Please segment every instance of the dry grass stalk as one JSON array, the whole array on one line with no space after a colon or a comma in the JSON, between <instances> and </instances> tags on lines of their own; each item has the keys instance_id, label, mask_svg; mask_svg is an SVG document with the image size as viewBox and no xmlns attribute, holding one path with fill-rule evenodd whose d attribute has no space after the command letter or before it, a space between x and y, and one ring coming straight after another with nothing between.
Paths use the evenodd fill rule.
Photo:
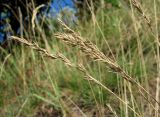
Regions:
<instances>
[{"instance_id":1,"label":"dry grass stalk","mask_svg":"<svg viewBox=\"0 0 160 117\"><path fill-rule=\"evenodd\" d=\"M48 52L47 50L40 47L39 46L38 44L34 43L32 43L28 41L25 39L14 36L11 36L11 39L13 39L17 41L26 45L27 46L28 46L33 49L36 50L46 56L53 59L61 59L66 65L71 66L73 65L71 63L63 54L59 53L58 53L54 55Z\"/></svg>"},{"instance_id":2,"label":"dry grass stalk","mask_svg":"<svg viewBox=\"0 0 160 117\"><path fill-rule=\"evenodd\" d=\"M43 3L42 5L40 5L33 10L32 21L31 19L32 24L32 28L34 31L35 25L34 20L35 22L36 16L37 14L39 9L45 6Z\"/></svg>"},{"instance_id":3,"label":"dry grass stalk","mask_svg":"<svg viewBox=\"0 0 160 117\"><path fill-rule=\"evenodd\" d=\"M147 16L144 12L140 4L137 0L132 0L131 2L133 5L142 16L147 23L148 26L151 32L155 39L156 39L158 38L159 40L160 36L159 34L157 38L157 36L154 32L152 27L153 27L151 23L151 21L149 17L147 17ZM160 47L160 42L156 40L155 40L155 44L156 42Z\"/></svg>"},{"instance_id":4,"label":"dry grass stalk","mask_svg":"<svg viewBox=\"0 0 160 117\"><path fill-rule=\"evenodd\" d=\"M136 0L133 0L131 1L133 5L142 16L145 20L146 21L148 26L149 26L149 27L152 32L152 27L150 18L148 17L147 16L143 10L140 3Z\"/></svg>"},{"instance_id":5,"label":"dry grass stalk","mask_svg":"<svg viewBox=\"0 0 160 117\"><path fill-rule=\"evenodd\" d=\"M118 74L126 80L137 85L139 89L146 93L147 95L157 103L158 103L159 106L160 104L148 91L147 91L133 78L129 75L114 61L113 61L108 57L104 55L104 53L99 50L96 45L95 46L92 42L88 41L87 41L78 34L71 29L65 24L61 21L59 19L60 24L64 27L65 33L60 33L60 32L55 34L55 36L56 38L61 40L65 42L70 45L74 46L78 46L82 52L83 52L88 56L94 60L96 61L100 61L106 64L106 66L112 69L112 71ZM149 100L149 98L148 100L146 96L147 101L152 102L150 101Z\"/></svg>"},{"instance_id":6,"label":"dry grass stalk","mask_svg":"<svg viewBox=\"0 0 160 117\"><path fill-rule=\"evenodd\" d=\"M126 80L130 82L134 82L132 78L124 72L118 64L114 61L113 61L109 58L104 55L104 53L99 50L96 45L95 46L92 42L88 41L87 41L78 34L72 30L66 25L62 22L60 20L60 22L64 27L64 28L66 31L66 33L56 33L55 36L57 38L64 41L65 42L70 45L74 46L78 46L82 52L83 52L88 56L96 61L100 61L106 64L115 72L118 73L120 73L122 77L126 79Z\"/></svg>"},{"instance_id":7,"label":"dry grass stalk","mask_svg":"<svg viewBox=\"0 0 160 117\"><path fill-rule=\"evenodd\" d=\"M155 39L155 43L158 43L156 44L157 46L157 70L159 70L160 66L159 59L160 61L159 56L159 48L160 44L159 40L160 36L157 31L158 31L157 24L157 14L156 5L156 1L154 0L154 7L155 17L155 21L156 27L155 25L156 31L156 32L153 31L150 19L147 17L142 9L141 5L140 4L137 0L132 0L132 3L133 5L143 17L147 23L147 25L148 25L151 32ZM155 98L159 103L159 88L160 80L159 75L160 77L160 72L158 72L157 84L156 93L156 98ZM156 116L158 117L159 113L158 114L159 106L156 102L155 107L157 111L155 113Z\"/></svg>"},{"instance_id":8,"label":"dry grass stalk","mask_svg":"<svg viewBox=\"0 0 160 117\"><path fill-rule=\"evenodd\" d=\"M101 83L101 82L97 80L89 74L85 67L81 64L76 65L71 63L69 59L66 58L63 54L59 53L58 53L55 55L54 55L50 53L45 49L42 48L37 45L39 44L33 43L32 43L28 41L25 39L14 36L11 36L11 39L13 39L21 43L26 45L27 46L28 46L33 49L41 53L47 57L51 58L52 59L59 59L64 62L67 66L76 68L77 69L83 73L84 75L85 80L91 81L102 87L117 98L118 99L124 104L128 106L128 108L129 108L139 117L141 117L141 115L136 112L131 106L118 96L108 88Z\"/></svg>"}]
</instances>

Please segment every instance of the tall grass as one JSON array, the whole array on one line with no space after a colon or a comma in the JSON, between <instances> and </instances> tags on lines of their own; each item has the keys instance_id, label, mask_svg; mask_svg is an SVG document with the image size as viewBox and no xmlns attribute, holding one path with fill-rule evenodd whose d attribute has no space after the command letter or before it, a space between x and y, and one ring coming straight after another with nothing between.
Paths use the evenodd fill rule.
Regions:
<instances>
[{"instance_id":1,"label":"tall grass","mask_svg":"<svg viewBox=\"0 0 160 117\"><path fill-rule=\"evenodd\" d=\"M2 117L12 117L14 116L19 117L23 116L32 117L44 116L43 115L56 117L60 116L69 117L107 117L111 116L118 117L159 117L159 72L160 68L159 47L159 29L158 27L159 21L158 17L159 13L158 7L159 2L154 0L154 4L148 1L140 3L135 0L129 0L129 2L121 2L121 8L117 9L113 8L107 10L104 6L95 13L92 10L89 5L92 18L84 24L79 23L74 27L68 26L62 22L58 23L54 22L57 27L57 31L44 28L39 23L35 23L35 19L36 13L39 7L34 10L31 29L23 33L21 32L21 37L12 36L10 41L14 41L16 45L13 45L10 53L1 48L3 57L1 57L0 80L0 112ZM54 28L53 21L46 19L44 23L52 29ZM149 3L153 8L148 7ZM21 22L21 26L23 30L23 26Z\"/></svg>"}]
</instances>

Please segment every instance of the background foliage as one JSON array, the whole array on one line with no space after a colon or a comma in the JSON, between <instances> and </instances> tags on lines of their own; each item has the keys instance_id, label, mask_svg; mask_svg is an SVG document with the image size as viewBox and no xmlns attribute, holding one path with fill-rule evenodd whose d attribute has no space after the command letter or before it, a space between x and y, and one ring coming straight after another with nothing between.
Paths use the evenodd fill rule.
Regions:
<instances>
[{"instance_id":1,"label":"background foliage","mask_svg":"<svg viewBox=\"0 0 160 117\"><path fill-rule=\"evenodd\" d=\"M159 33L159 4L159 0L138 2L133 0L129 1L123 0L118 1L100 0L78 0L79 2L74 2L75 8L70 8L66 7L57 12L49 10L49 14L44 14L44 8L38 10L36 15L32 13L37 7L35 2L30 4L31 8L25 4L24 10L30 9L26 17L31 16L26 25L22 23L22 19L18 17L17 27L20 28L19 33L13 29L9 29L14 35L6 42L10 45L6 48L0 47L0 113L1 117L63 117L111 117L159 117L159 104L155 100L159 101L160 77ZM2 19L0 23L9 25L13 27L9 20L7 24ZM21 16L17 7L16 7L17 16ZM2 13L1 16L6 17L13 17L5 14ZM58 18L67 24L57 21ZM0 29L5 33L4 27Z\"/></svg>"}]
</instances>

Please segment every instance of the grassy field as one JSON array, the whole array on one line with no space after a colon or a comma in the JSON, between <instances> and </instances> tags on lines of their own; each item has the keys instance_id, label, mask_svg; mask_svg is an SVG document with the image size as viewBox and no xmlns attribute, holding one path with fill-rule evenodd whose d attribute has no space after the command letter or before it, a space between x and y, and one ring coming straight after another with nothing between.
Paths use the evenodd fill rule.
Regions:
<instances>
[{"instance_id":1,"label":"grassy field","mask_svg":"<svg viewBox=\"0 0 160 117\"><path fill-rule=\"evenodd\" d=\"M159 39L159 21L160 10L159 8L160 2L155 0L153 1L149 0L143 1L140 3L133 0L129 0L128 2L120 1L120 8L114 8L109 5L98 9L96 13L93 13L91 8L91 19L83 23L77 22L77 24L67 26L62 22L44 18L44 24L50 28L45 28L40 24L32 22L30 29L26 29L20 36L12 36L10 42L14 42L9 51L1 48L0 75L0 116L3 117L160 117L159 103L160 95L160 54L159 49L160 44ZM34 23L36 27L32 27Z\"/></svg>"}]
</instances>

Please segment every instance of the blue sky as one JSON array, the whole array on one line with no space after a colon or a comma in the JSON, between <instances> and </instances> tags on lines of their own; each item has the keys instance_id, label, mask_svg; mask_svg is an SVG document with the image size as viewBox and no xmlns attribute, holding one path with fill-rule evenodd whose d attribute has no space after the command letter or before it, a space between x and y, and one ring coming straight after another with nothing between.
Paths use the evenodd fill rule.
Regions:
<instances>
[{"instance_id":1,"label":"blue sky","mask_svg":"<svg viewBox=\"0 0 160 117\"><path fill-rule=\"evenodd\" d=\"M67 7L74 8L74 4L72 0L53 0L53 4L52 2L51 7L57 11L58 13L62 8Z\"/></svg>"}]
</instances>

